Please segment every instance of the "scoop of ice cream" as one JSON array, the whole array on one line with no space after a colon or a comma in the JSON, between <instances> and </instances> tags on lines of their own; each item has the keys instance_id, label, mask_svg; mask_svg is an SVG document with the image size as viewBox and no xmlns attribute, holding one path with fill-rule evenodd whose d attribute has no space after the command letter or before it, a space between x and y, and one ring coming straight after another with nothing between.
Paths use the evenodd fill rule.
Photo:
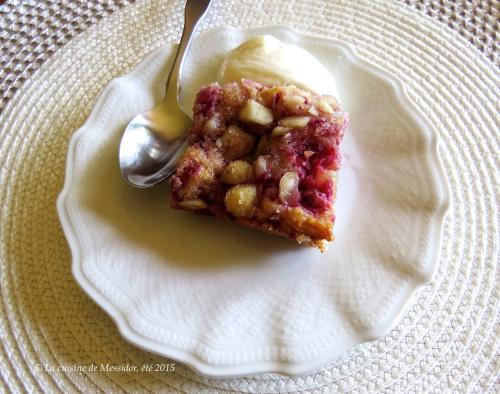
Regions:
<instances>
[{"instance_id":1,"label":"scoop of ice cream","mask_svg":"<svg viewBox=\"0 0 500 394\"><path fill-rule=\"evenodd\" d=\"M239 81L243 78L253 80L262 84L273 85L279 85L285 83L290 83L302 88L310 90L318 94L327 94L336 96L336 88L334 78L318 59L304 49L294 45L284 43L270 35L262 35L251 38L230 52L219 69L218 81L222 84L230 82Z\"/></svg>"}]
</instances>

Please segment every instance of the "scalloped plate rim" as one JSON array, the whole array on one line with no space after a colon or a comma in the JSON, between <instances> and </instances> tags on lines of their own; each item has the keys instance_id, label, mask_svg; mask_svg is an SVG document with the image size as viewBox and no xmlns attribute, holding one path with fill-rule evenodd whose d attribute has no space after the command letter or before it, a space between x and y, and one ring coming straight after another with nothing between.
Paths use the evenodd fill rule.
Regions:
<instances>
[{"instance_id":1,"label":"scalloped plate rim","mask_svg":"<svg viewBox=\"0 0 500 394\"><path fill-rule=\"evenodd\" d=\"M399 78L366 59L362 58L350 44L336 39L316 36L301 32L288 26L272 25L263 27L244 29L222 26L208 30L198 35L211 34L215 31L244 31L259 34L271 33L277 30L293 34L303 39L320 41L324 44L337 46L355 63L369 69L371 73L386 81L391 87L402 106L410 113L421 129L425 130L429 139L427 154L431 156L434 165L431 169L441 183L439 207L434 211L434 244L428 260L433 262L426 273L414 276L408 281L406 291L396 308L396 312L387 318L385 324L357 334L359 336L346 345L332 356L330 352L325 351L323 356L297 363L274 361L257 362L228 366L212 365L201 359L191 352L177 349L154 341L133 330L121 310L103 295L101 291L93 285L81 270L82 264L81 250L76 231L67 212L66 198L73 185L73 175L76 146L81 137L93 124L103 103L114 87L132 79L134 75L147 65L158 51L165 47L175 45L171 43L164 44L150 52L127 74L111 80L98 98L87 120L72 136L69 142L63 188L57 199L56 209L71 252L72 260L72 273L80 287L112 318L120 334L125 340L133 345L152 353L178 361L205 375L219 378L245 376L263 373L277 373L291 376L302 375L318 368L339 356L353 346L379 338L387 334L395 323L417 289L429 281L437 269L444 220L450 204L450 190L438 149L439 141L437 132L428 122L417 107L411 100L403 84Z\"/></svg>"}]
</instances>

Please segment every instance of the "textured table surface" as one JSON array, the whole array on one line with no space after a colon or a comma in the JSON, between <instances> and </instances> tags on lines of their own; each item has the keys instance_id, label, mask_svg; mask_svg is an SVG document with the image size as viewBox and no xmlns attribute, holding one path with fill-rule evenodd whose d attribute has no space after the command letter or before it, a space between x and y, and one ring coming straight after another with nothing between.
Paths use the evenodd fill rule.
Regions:
<instances>
[{"instance_id":1,"label":"textured table surface","mask_svg":"<svg viewBox=\"0 0 500 394\"><path fill-rule=\"evenodd\" d=\"M381 340L358 347L311 375L292 378L272 375L233 379L208 379L179 364L174 372L81 372L68 369L102 363L140 365L166 361L123 342L110 319L78 288L71 275L69 251L55 213L55 200L63 182L67 142L72 133L84 122L100 92L112 78L128 72L144 55L165 41L178 41L182 24L182 2L163 0L136 1L108 0L70 1L8 0L0 3L0 164L0 388L18 392L134 391L301 392L499 392L500 386L498 271L499 137L499 47L500 1L407 0L403 1L255 1L217 0L201 29L227 24L246 27L285 24L312 34L342 39L353 45L360 54L398 76L407 85L409 95L433 121L441 139L440 151L454 198L445 227L439 268L432 282L416 294L408 310L393 330Z\"/></svg>"}]
</instances>

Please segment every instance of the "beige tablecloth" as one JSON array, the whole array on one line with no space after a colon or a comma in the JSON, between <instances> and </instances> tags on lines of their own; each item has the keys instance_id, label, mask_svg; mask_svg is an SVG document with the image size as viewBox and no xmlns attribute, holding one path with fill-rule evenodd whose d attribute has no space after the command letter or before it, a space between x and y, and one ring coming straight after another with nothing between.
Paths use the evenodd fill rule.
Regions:
<instances>
[{"instance_id":1,"label":"beige tablecloth","mask_svg":"<svg viewBox=\"0 0 500 394\"><path fill-rule=\"evenodd\" d=\"M142 372L78 371L78 365L145 365L166 360L133 347L121 338L111 320L80 289L72 278L70 253L55 212L55 199L63 184L67 143L72 133L84 122L99 94L110 80L131 70L146 53L159 46L164 40L178 41L182 26L182 2L162 0L17 1L9 0L0 5L0 357L0 388L16 392L130 391L231 392L500 392L498 268L499 147L500 143L498 43L500 8L499 1L446 1L442 0L370 1L278 0L274 1L216 0L201 30L224 24L243 27L286 24L304 32L348 41L363 56L398 76L406 85L411 98L433 122L441 138L440 152L452 192L452 206L446 222L439 267L432 281L414 296L407 311L390 334L373 343L362 345L306 377L268 375L233 379L213 379L204 377L177 363L175 372Z\"/></svg>"}]
</instances>

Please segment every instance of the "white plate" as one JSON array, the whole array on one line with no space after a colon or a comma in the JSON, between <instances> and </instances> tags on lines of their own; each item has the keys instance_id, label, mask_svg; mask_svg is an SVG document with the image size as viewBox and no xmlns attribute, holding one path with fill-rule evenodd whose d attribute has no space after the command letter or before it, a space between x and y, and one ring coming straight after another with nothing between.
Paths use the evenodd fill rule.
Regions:
<instances>
[{"instance_id":1,"label":"white plate","mask_svg":"<svg viewBox=\"0 0 500 394\"><path fill-rule=\"evenodd\" d=\"M172 210L167 207L167 183L145 190L131 188L121 179L117 162L117 146L124 127L133 116L150 108L161 98L165 78L174 48L168 44L153 52L130 74L111 82L102 94L86 124L73 136L69 148L65 186L58 199L58 212L72 252L74 276L83 289L112 316L124 338L142 348L186 363L202 373L214 376L231 376L267 372L301 374L318 367L342 354L350 347L386 334L417 287L428 281L437 265L442 223L448 204L448 189L438 155L436 134L408 98L400 82L374 65L362 60L344 43L306 36L281 26L253 30L215 29L197 37L187 62L184 105L189 107L200 84L212 81L224 54L244 40L258 34L269 33L286 42L298 44L318 57L336 78L340 102L350 115L350 125L343 144L344 159L340 177L337 206L336 240L324 254L312 249L298 247L289 241L212 218Z\"/></svg>"}]
</instances>

